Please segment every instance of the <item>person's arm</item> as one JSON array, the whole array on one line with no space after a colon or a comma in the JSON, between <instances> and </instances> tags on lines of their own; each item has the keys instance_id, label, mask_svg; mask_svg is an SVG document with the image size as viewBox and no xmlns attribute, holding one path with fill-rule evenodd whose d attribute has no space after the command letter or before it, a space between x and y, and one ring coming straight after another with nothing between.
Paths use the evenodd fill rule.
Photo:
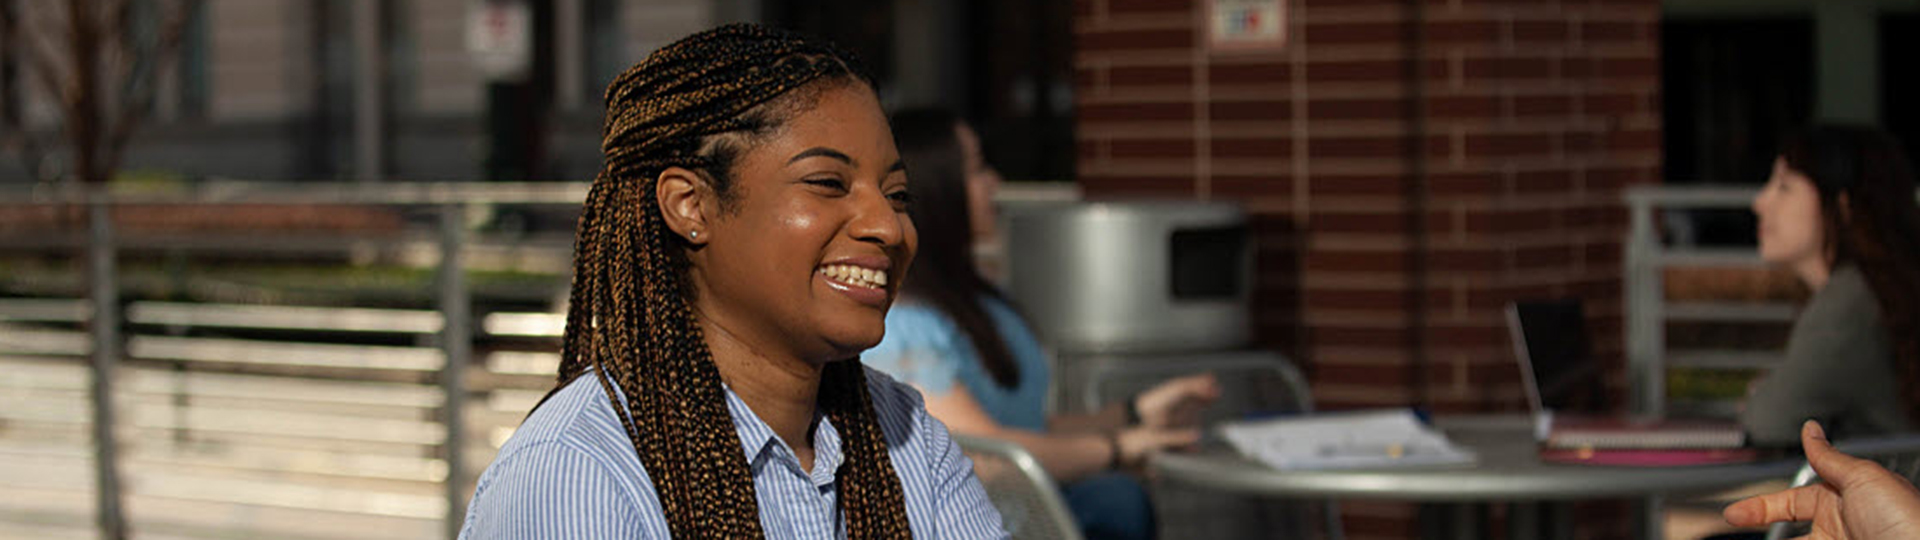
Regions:
<instances>
[{"instance_id":1,"label":"person's arm","mask_svg":"<svg viewBox=\"0 0 1920 540\"><path fill-rule=\"evenodd\" d=\"M1220 391L1215 376L1210 373L1201 373L1167 380L1126 400L1112 403L1094 414L1056 414L1048 418L1049 431L1057 432L1105 432L1131 427L1132 423L1155 428L1174 428L1195 426L1198 422L1200 412L1219 397Z\"/></svg>"},{"instance_id":2,"label":"person's arm","mask_svg":"<svg viewBox=\"0 0 1920 540\"><path fill-rule=\"evenodd\" d=\"M1882 540L1920 538L1920 491L1907 481L1872 462L1843 454L1832 447L1819 423L1810 421L1802 427L1801 439L1809 463L1822 479L1822 483L1763 495L1739 501L1725 509L1724 516L1731 525L1749 527L1784 521L1813 521L1813 532L1807 537L1815 540L1834 539Z\"/></svg>"},{"instance_id":3,"label":"person's arm","mask_svg":"<svg viewBox=\"0 0 1920 540\"><path fill-rule=\"evenodd\" d=\"M955 433L1007 440L1018 444L1031 453L1054 478L1063 483L1108 470L1115 464L1125 466L1139 463L1148 455L1168 448L1191 445L1197 442L1200 434L1197 429L1159 429L1139 427L1104 433L1045 433L1003 426L991 418L963 385L956 384L941 393L921 389L927 411Z\"/></svg>"},{"instance_id":4,"label":"person's arm","mask_svg":"<svg viewBox=\"0 0 1920 540\"><path fill-rule=\"evenodd\" d=\"M460 535L462 540L577 539L620 538L666 538L664 520L657 515L649 516L638 508L634 495L613 475L609 464L563 441L554 441L523 448L495 464L486 481L477 488Z\"/></svg>"},{"instance_id":5,"label":"person's arm","mask_svg":"<svg viewBox=\"0 0 1920 540\"><path fill-rule=\"evenodd\" d=\"M1802 423L1808 420L1832 421L1847 410L1848 402L1861 385L1873 383L1878 375L1862 370L1876 362L1884 362L1885 350L1873 347L1874 340L1856 329L1846 329L1834 326L1829 321L1816 321L1821 327L1805 332L1796 331L1786 349L1786 356L1755 387L1743 407L1742 422L1754 443L1766 446L1786 446L1798 440Z\"/></svg>"}]
</instances>

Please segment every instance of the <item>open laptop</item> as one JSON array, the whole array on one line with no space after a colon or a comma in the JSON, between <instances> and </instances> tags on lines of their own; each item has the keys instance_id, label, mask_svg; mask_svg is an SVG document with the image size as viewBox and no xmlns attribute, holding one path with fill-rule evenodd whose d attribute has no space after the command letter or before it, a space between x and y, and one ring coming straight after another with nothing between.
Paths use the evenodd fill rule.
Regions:
<instances>
[{"instance_id":1,"label":"open laptop","mask_svg":"<svg viewBox=\"0 0 1920 540\"><path fill-rule=\"evenodd\" d=\"M1643 449L1654 450L1739 448L1745 444L1744 430L1734 422L1689 420L1640 420L1604 414L1606 401L1601 366L1591 353L1583 309L1578 299L1509 303L1506 316L1528 403L1535 420L1535 436L1549 448L1602 450Z\"/></svg>"}]
</instances>

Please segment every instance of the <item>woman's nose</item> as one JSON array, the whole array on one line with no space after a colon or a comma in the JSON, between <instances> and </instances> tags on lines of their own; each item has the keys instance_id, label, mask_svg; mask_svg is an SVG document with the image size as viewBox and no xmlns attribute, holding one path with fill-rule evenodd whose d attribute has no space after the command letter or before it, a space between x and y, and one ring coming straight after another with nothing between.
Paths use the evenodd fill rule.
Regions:
<instances>
[{"instance_id":1,"label":"woman's nose","mask_svg":"<svg viewBox=\"0 0 1920 540\"><path fill-rule=\"evenodd\" d=\"M855 210L849 225L849 232L858 240L874 242L884 246L898 245L904 241L904 227L901 220L906 219L906 214L895 210L891 201L877 189L860 191L854 198Z\"/></svg>"}]
</instances>

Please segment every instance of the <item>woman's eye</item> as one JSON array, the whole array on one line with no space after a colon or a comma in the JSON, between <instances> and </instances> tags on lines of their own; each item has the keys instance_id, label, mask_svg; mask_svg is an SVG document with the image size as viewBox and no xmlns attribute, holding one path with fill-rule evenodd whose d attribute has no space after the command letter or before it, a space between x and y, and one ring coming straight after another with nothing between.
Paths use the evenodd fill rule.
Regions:
<instances>
[{"instance_id":1,"label":"woman's eye","mask_svg":"<svg viewBox=\"0 0 1920 540\"><path fill-rule=\"evenodd\" d=\"M910 192L904 191L896 191L888 195L889 199L899 205L909 205L914 202L915 198Z\"/></svg>"},{"instance_id":2,"label":"woman's eye","mask_svg":"<svg viewBox=\"0 0 1920 540\"><path fill-rule=\"evenodd\" d=\"M807 184L826 188L838 191L846 191L846 184L838 178L813 178L804 180Z\"/></svg>"}]
</instances>

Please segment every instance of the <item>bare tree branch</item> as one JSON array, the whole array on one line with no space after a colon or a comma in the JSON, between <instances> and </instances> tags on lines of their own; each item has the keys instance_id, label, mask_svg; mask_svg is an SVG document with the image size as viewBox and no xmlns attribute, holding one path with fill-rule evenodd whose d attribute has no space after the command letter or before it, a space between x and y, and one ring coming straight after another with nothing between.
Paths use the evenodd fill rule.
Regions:
<instances>
[{"instance_id":1,"label":"bare tree branch","mask_svg":"<svg viewBox=\"0 0 1920 540\"><path fill-rule=\"evenodd\" d=\"M201 7L202 0L182 0L162 23L151 53L143 57L152 62L146 69L133 72L140 80L123 85L128 90L129 99L123 100L121 118L116 121L105 152L105 170L117 169L133 131L144 121L158 92L158 77L178 63L178 54L183 40L185 28ZM128 58L142 58L142 56L131 56Z\"/></svg>"}]
</instances>

